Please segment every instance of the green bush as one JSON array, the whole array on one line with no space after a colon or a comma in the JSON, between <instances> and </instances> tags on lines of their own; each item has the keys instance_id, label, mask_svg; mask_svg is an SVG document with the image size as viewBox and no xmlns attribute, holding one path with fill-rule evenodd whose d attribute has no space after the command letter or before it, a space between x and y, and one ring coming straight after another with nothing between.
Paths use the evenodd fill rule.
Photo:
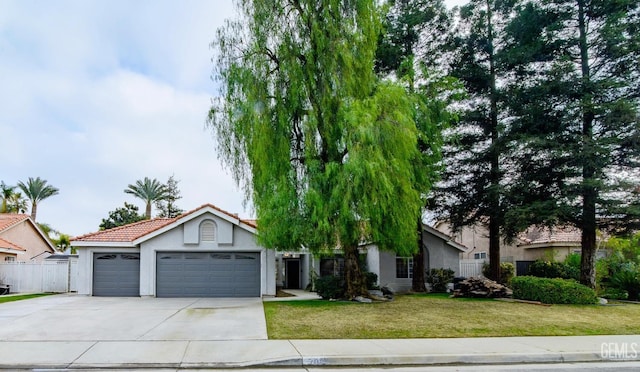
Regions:
<instances>
[{"instance_id":1,"label":"green bush","mask_svg":"<svg viewBox=\"0 0 640 372\"><path fill-rule=\"evenodd\" d=\"M628 292L624 290L622 290L615 288L605 287L599 292L599 296L607 299L614 300L627 300L628 298Z\"/></svg>"},{"instance_id":2,"label":"green bush","mask_svg":"<svg viewBox=\"0 0 640 372\"><path fill-rule=\"evenodd\" d=\"M500 265L500 270L501 270L499 283L508 286L515 273L515 268L513 264L509 262L502 262ZM490 266L488 263L484 263L482 268L482 272L485 277L488 278L490 277Z\"/></svg>"},{"instance_id":3,"label":"green bush","mask_svg":"<svg viewBox=\"0 0 640 372\"><path fill-rule=\"evenodd\" d=\"M517 276L512 279L511 284L514 298L526 300L537 301L549 304L593 304L597 303L597 297L594 290L573 280L545 278L530 276Z\"/></svg>"},{"instance_id":4,"label":"green bush","mask_svg":"<svg viewBox=\"0 0 640 372\"><path fill-rule=\"evenodd\" d=\"M367 289L377 289L380 287L377 285L378 279L378 275L372 272L366 272L364 273L365 277L365 280Z\"/></svg>"},{"instance_id":5,"label":"green bush","mask_svg":"<svg viewBox=\"0 0 640 372\"><path fill-rule=\"evenodd\" d=\"M629 300L638 300L640 293L640 271L637 266L632 262L627 262L619 267L619 269L610 277L610 286L617 289L627 291Z\"/></svg>"},{"instance_id":6,"label":"green bush","mask_svg":"<svg viewBox=\"0 0 640 372\"><path fill-rule=\"evenodd\" d=\"M343 280L339 277L335 276L325 276L316 279L315 284L316 290L318 295L325 299L338 299L344 297L345 289L345 284Z\"/></svg>"},{"instance_id":7,"label":"green bush","mask_svg":"<svg viewBox=\"0 0 640 372\"><path fill-rule=\"evenodd\" d=\"M450 269L439 268L435 268L428 271L425 278L426 282L431 285L431 292L446 292L448 283L452 282L455 275L454 271Z\"/></svg>"},{"instance_id":8,"label":"green bush","mask_svg":"<svg viewBox=\"0 0 640 372\"><path fill-rule=\"evenodd\" d=\"M580 271L579 267L575 267L566 263L556 262L537 260L529 266L529 271L527 275L544 278L553 278L570 279L579 280Z\"/></svg>"}]
</instances>

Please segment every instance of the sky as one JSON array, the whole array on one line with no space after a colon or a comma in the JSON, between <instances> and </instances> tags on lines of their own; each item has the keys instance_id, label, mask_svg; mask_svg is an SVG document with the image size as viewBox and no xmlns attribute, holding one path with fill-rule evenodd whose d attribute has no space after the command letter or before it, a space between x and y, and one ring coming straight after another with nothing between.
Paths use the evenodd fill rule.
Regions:
<instances>
[{"instance_id":1,"label":"sky","mask_svg":"<svg viewBox=\"0 0 640 372\"><path fill-rule=\"evenodd\" d=\"M209 45L225 19L234 17L235 9L231 0L94 0L88 1L0 0L0 180L11 186L32 177L41 177L61 191L38 204L37 222L46 223L60 232L74 236L96 231L102 219L125 202L135 204L144 213L144 202L124 192L128 185L147 176L164 182L173 175L183 196L176 205L188 211L208 202L242 217L253 217L252 207L244 205L242 192L217 157L212 132L205 126L207 112L218 88L211 79L213 51ZM449 0L448 5L459 5L467 0Z\"/></svg>"}]
</instances>

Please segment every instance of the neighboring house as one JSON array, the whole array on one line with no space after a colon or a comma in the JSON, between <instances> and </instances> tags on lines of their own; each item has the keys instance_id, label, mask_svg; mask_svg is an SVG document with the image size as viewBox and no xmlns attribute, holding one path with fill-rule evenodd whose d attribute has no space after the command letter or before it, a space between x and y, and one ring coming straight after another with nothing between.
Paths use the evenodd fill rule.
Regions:
<instances>
[{"instance_id":1,"label":"neighboring house","mask_svg":"<svg viewBox=\"0 0 640 372\"><path fill-rule=\"evenodd\" d=\"M207 297L255 297L275 295L275 252L260 246L256 243L256 226L254 221L239 219L237 215L225 211L208 204L174 218L157 218L80 236L71 239L71 245L77 248L79 259L78 294L101 296Z\"/></svg>"},{"instance_id":2,"label":"neighboring house","mask_svg":"<svg viewBox=\"0 0 640 372\"><path fill-rule=\"evenodd\" d=\"M0 213L0 263L5 262L40 262L55 252L55 248L49 239L33 221L28 215L24 214Z\"/></svg>"},{"instance_id":3,"label":"neighboring house","mask_svg":"<svg viewBox=\"0 0 640 372\"><path fill-rule=\"evenodd\" d=\"M524 275L529 264L539 259L562 261L570 254L581 252L581 232L578 228L567 226L558 226L551 228L533 226L522 233L512 242L501 241L501 261L514 263L517 275ZM487 227L480 224L464 228L460 231L453 234L449 225L445 222L439 222L435 225L436 229L447 234L452 234L455 240L470 248L468 252L462 254L462 259L489 260L489 236Z\"/></svg>"},{"instance_id":4,"label":"neighboring house","mask_svg":"<svg viewBox=\"0 0 640 372\"><path fill-rule=\"evenodd\" d=\"M314 272L319 276L333 275L342 276L344 271L344 259L338 254L331 257L321 258L315 257L306 250L298 252L277 253L277 280L278 286L289 289L306 288L310 282L311 273ZM390 287L399 292L409 291L412 287L413 269L413 258L397 256L392 252L380 250L375 244L362 246L360 250L361 254L366 254L367 270L378 275L378 284ZM458 275L460 267L460 253L466 252L467 248L456 242L449 236L427 225L423 225L422 242L425 249L425 269L438 268L450 268Z\"/></svg>"}]
</instances>

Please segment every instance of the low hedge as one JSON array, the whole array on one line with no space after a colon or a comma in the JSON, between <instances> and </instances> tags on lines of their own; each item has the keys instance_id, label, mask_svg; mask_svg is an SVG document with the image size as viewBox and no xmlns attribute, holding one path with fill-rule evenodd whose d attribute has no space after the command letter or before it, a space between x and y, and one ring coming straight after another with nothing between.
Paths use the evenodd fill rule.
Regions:
<instances>
[{"instance_id":1,"label":"low hedge","mask_svg":"<svg viewBox=\"0 0 640 372\"><path fill-rule=\"evenodd\" d=\"M514 298L533 301L538 301L549 304L595 304L598 300L594 290L573 280L561 279L542 278L531 276L517 276L512 279L511 284Z\"/></svg>"}]
</instances>

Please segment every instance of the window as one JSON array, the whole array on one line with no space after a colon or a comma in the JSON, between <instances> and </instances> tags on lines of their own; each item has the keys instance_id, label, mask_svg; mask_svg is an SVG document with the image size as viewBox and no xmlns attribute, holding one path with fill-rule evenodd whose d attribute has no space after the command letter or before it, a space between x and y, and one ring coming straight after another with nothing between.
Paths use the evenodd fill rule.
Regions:
<instances>
[{"instance_id":1,"label":"window","mask_svg":"<svg viewBox=\"0 0 640 372\"><path fill-rule=\"evenodd\" d=\"M487 257L487 256L486 252L477 252L479 253L474 253L474 259L486 259Z\"/></svg>"},{"instance_id":2,"label":"window","mask_svg":"<svg viewBox=\"0 0 640 372\"><path fill-rule=\"evenodd\" d=\"M396 278L413 278L413 257L396 257Z\"/></svg>"},{"instance_id":3,"label":"window","mask_svg":"<svg viewBox=\"0 0 640 372\"><path fill-rule=\"evenodd\" d=\"M204 221L200 226L200 241L203 242L215 242L216 236L216 224L212 221Z\"/></svg>"},{"instance_id":4,"label":"window","mask_svg":"<svg viewBox=\"0 0 640 372\"><path fill-rule=\"evenodd\" d=\"M5 256L4 259L5 262L15 262L16 258L12 256Z\"/></svg>"},{"instance_id":5,"label":"window","mask_svg":"<svg viewBox=\"0 0 640 372\"><path fill-rule=\"evenodd\" d=\"M325 258L321 259L320 264L320 277L329 276L336 276L342 278L344 277L344 257L336 257L334 258Z\"/></svg>"}]
</instances>

